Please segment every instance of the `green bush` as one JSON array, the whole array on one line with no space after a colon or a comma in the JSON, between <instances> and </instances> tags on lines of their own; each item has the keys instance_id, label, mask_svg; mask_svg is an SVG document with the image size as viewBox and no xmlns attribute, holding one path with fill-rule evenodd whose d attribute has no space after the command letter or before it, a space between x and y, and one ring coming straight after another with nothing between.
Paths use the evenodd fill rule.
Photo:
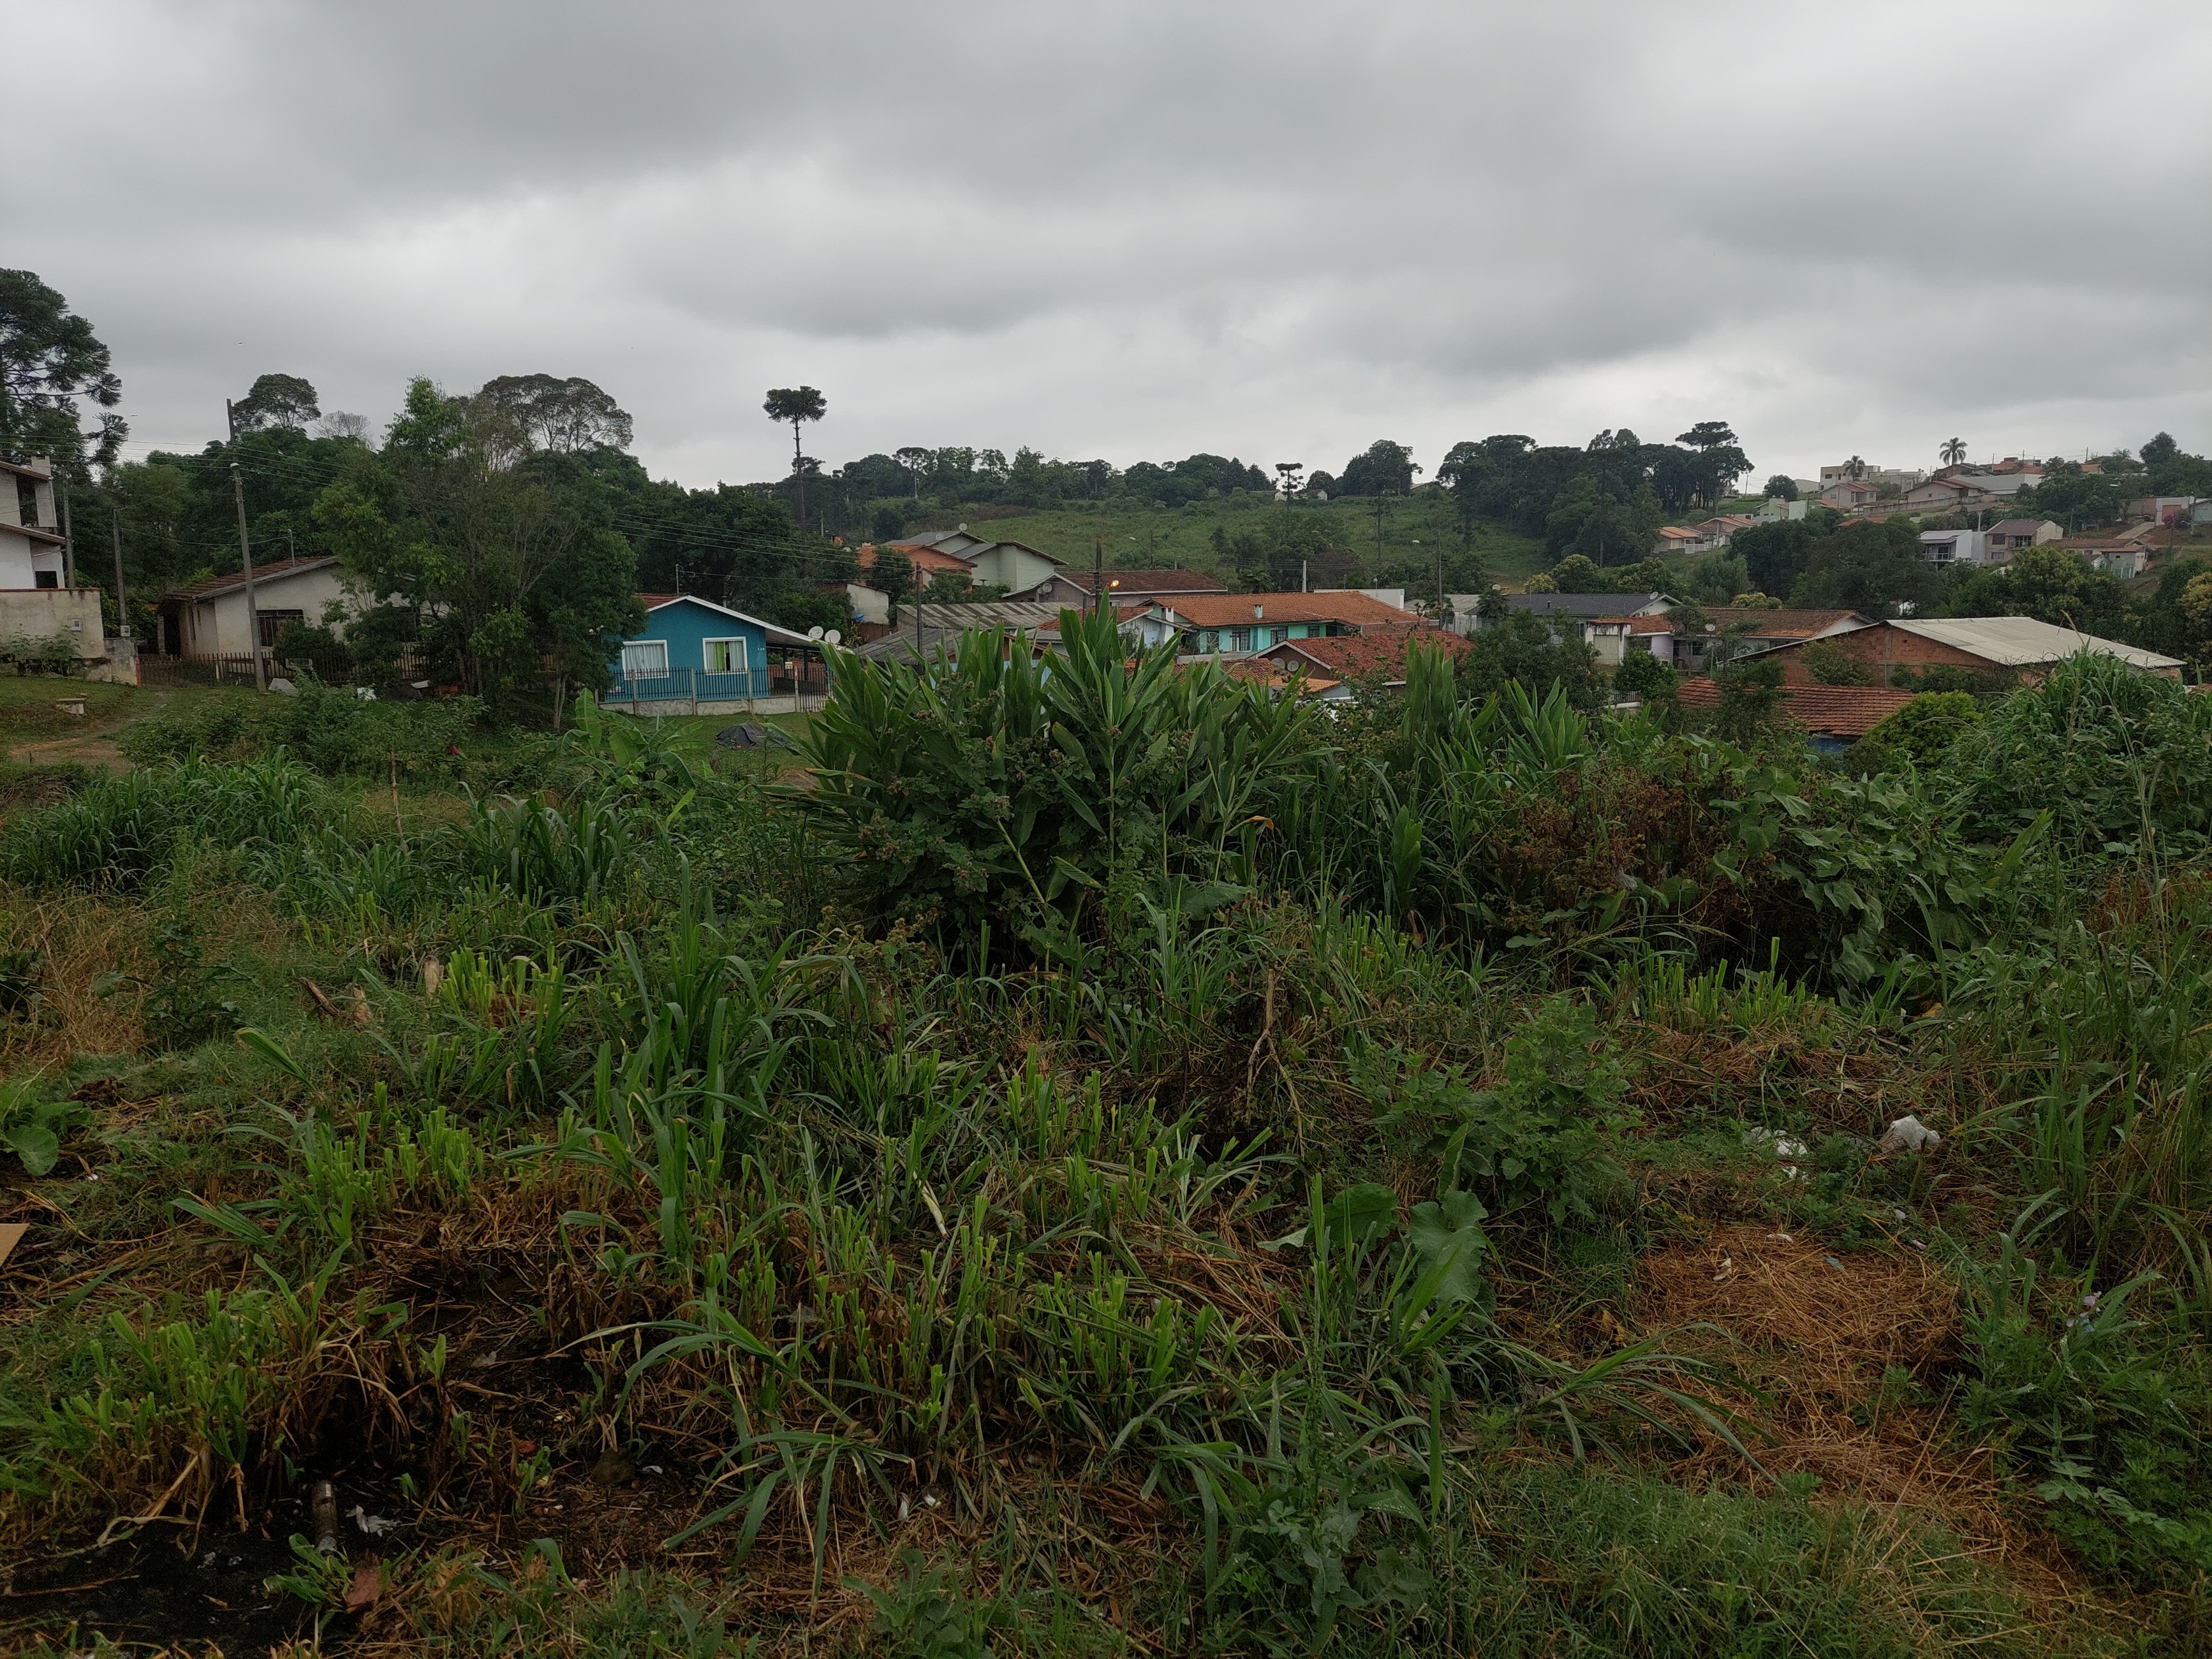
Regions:
<instances>
[{"instance_id":1,"label":"green bush","mask_svg":"<svg viewBox=\"0 0 2212 1659\"><path fill-rule=\"evenodd\" d=\"M1385 1131L1409 1126L1424 1133L1423 1151L1438 1160L1437 1188L1442 1192L1475 1183L1492 1194L1500 1208L1539 1200L1553 1223L1595 1218L1596 1198L1618 1170L1611 1152L1612 1138L1640 1120L1635 1109L1623 1102L1628 1075L1620 1056L1601 1036L1594 1010L1565 994L1539 1003L1522 1030L1506 1042L1502 1080L1493 1089L1470 1089L1455 1069L1440 1066L1410 1070L1391 1085L1370 1073L1370 1082L1390 1089L1392 1102L1376 1121Z\"/></svg>"},{"instance_id":2,"label":"green bush","mask_svg":"<svg viewBox=\"0 0 2212 1659\"><path fill-rule=\"evenodd\" d=\"M1877 723L1862 739L1852 758L1861 771L1887 770L1908 763L1927 768L1942 758L1965 732L1984 722L1984 710L1980 701L1964 691L1923 692Z\"/></svg>"}]
</instances>

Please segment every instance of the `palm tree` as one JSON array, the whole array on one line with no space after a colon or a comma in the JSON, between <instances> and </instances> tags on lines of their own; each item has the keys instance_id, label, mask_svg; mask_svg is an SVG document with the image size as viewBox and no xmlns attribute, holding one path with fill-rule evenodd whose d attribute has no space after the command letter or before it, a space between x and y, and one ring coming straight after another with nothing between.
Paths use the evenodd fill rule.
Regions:
<instances>
[{"instance_id":1,"label":"palm tree","mask_svg":"<svg viewBox=\"0 0 2212 1659\"><path fill-rule=\"evenodd\" d=\"M1854 454L1846 462L1844 469L1846 477L1855 481L1864 478L1867 470L1867 465L1860 456Z\"/></svg>"},{"instance_id":2,"label":"palm tree","mask_svg":"<svg viewBox=\"0 0 2212 1659\"><path fill-rule=\"evenodd\" d=\"M1967 448L1962 439L1954 436L1941 446L1940 455L1942 464L1948 466L1961 465L1966 459Z\"/></svg>"},{"instance_id":3,"label":"palm tree","mask_svg":"<svg viewBox=\"0 0 2212 1659\"><path fill-rule=\"evenodd\" d=\"M823 394L810 386L795 388L770 389L763 407L772 421L793 424L794 441L794 477L797 490L798 522L804 532L804 462L800 452L800 431L804 422L821 420L827 410Z\"/></svg>"}]
</instances>

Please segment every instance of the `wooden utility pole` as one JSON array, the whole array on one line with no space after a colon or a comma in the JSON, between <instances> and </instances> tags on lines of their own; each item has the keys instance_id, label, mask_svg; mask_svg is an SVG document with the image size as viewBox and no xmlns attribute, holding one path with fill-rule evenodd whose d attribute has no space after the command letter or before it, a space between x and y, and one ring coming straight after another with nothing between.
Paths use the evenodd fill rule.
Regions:
<instances>
[{"instance_id":1,"label":"wooden utility pole","mask_svg":"<svg viewBox=\"0 0 2212 1659\"><path fill-rule=\"evenodd\" d=\"M1097 614L1103 609L1105 591L1103 550L1103 532L1095 537L1094 558L1093 613Z\"/></svg>"},{"instance_id":2,"label":"wooden utility pole","mask_svg":"<svg viewBox=\"0 0 2212 1659\"><path fill-rule=\"evenodd\" d=\"M73 589L78 586L74 550L71 509L65 474L57 471L55 477L59 494L64 558L64 586Z\"/></svg>"},{"instance_id":3,"label":"wooden utility pole","mask_svg":"<svg viewBox=\"0 0 2212 1659\"><path fill-rule=\"evenodd\" d=\"M112 542L119 635L124 638L131 638L131 629L127 616L122 554L119 532L119 517L112 510L111 516Z\"/></svg>"},{"instance_id":4,"label":"wooden utility pole","mask_svg":"<svg viewBox=\"0 0 2212 1659\"><path fill-rule=\"evenodd\" d=\"M242 471L237 459L229 464L234 483L234 500L241 551L248 626L248 642L252 659L257 691L267 690L266 665L261 653L253 569L243 489ZM227 420L234 458L237 451L234 404L226 398Z\"/></svg>"}]
</instances>

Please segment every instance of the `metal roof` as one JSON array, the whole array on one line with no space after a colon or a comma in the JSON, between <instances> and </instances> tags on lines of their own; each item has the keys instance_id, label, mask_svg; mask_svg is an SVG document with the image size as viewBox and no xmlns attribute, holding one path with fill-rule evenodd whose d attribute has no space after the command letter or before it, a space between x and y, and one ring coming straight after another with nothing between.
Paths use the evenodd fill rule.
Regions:
<instances>
[{"instance_id":1,"label":"metal roof","mask_svg":"<svg viewBox=\"0 0 2212 1659\"><path fill-rule=\"evenodd\" d=\"M1505 596L1509 608L1540 616L1567 616L1583 618L1627 617L1639 613L1649 614L1670 608L1677 602L1662 592L1612 594L1577 594L1559 593L1517 594Z\"/></svg>"},{"instance_id":2,"label":"metal roof","mask_svg":"<svg viewBox=\"0 0 2212 1659\"><path fill-rule=\"evenodd\" d=\"M2160 670L2182 667L2179 659L2025 617L2008 617L1931 620L1897 619L1890 625L1901 631L1954 647L2007 666L2039 665L2085 653L2116 657L2140 669Z\"/></svg>"}]
</instances>

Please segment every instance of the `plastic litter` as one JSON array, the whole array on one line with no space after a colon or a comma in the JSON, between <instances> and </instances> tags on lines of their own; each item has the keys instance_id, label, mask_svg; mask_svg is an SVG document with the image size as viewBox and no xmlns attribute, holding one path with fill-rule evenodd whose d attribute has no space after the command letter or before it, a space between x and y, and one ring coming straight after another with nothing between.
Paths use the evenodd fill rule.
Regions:
<instances>
[{"instance_id":1,"label":"plastic litter","mask_svg":"<svg viewBox=\"0 0 2212 1659\"><path fill-rule=\"evenodd\" d=\"M1878 1145L1881 1152L1931 1152L1939 1149L1943 1140L1939 1133L1923 1124L1914 1115L1907 1115L1891 1122Z\"/></svg>"},{"instance_id":2,"label":"plastic litter","mask_svg":"<svg viewBox=\"0 0 2212 1659\"><path fill-rule=\"evenodd\" d=\"M1775 1130L1762 1127L1747 1130L1746 1136L1747 1145L1771 1151L1777 1158L1783 1161L1782 1173L1790 1179L1804 1179L1804 1172L1795 1161L1808 1158L1809 1149L1804 1142Z\"/></svg>"},{"instance_id":3,"label":"plastic litter","mask_svg":"<svg viewBox=\"0 0 2212 1659\"><path fill-rule=\"evenodd\" d=\"M397 1523L389 1518L368 1513L364 1506L357 1504L348 1512L349 1517L365 1534L372 1537L380 1536L392 1529Z\"/></svg>"}]
</instances>

